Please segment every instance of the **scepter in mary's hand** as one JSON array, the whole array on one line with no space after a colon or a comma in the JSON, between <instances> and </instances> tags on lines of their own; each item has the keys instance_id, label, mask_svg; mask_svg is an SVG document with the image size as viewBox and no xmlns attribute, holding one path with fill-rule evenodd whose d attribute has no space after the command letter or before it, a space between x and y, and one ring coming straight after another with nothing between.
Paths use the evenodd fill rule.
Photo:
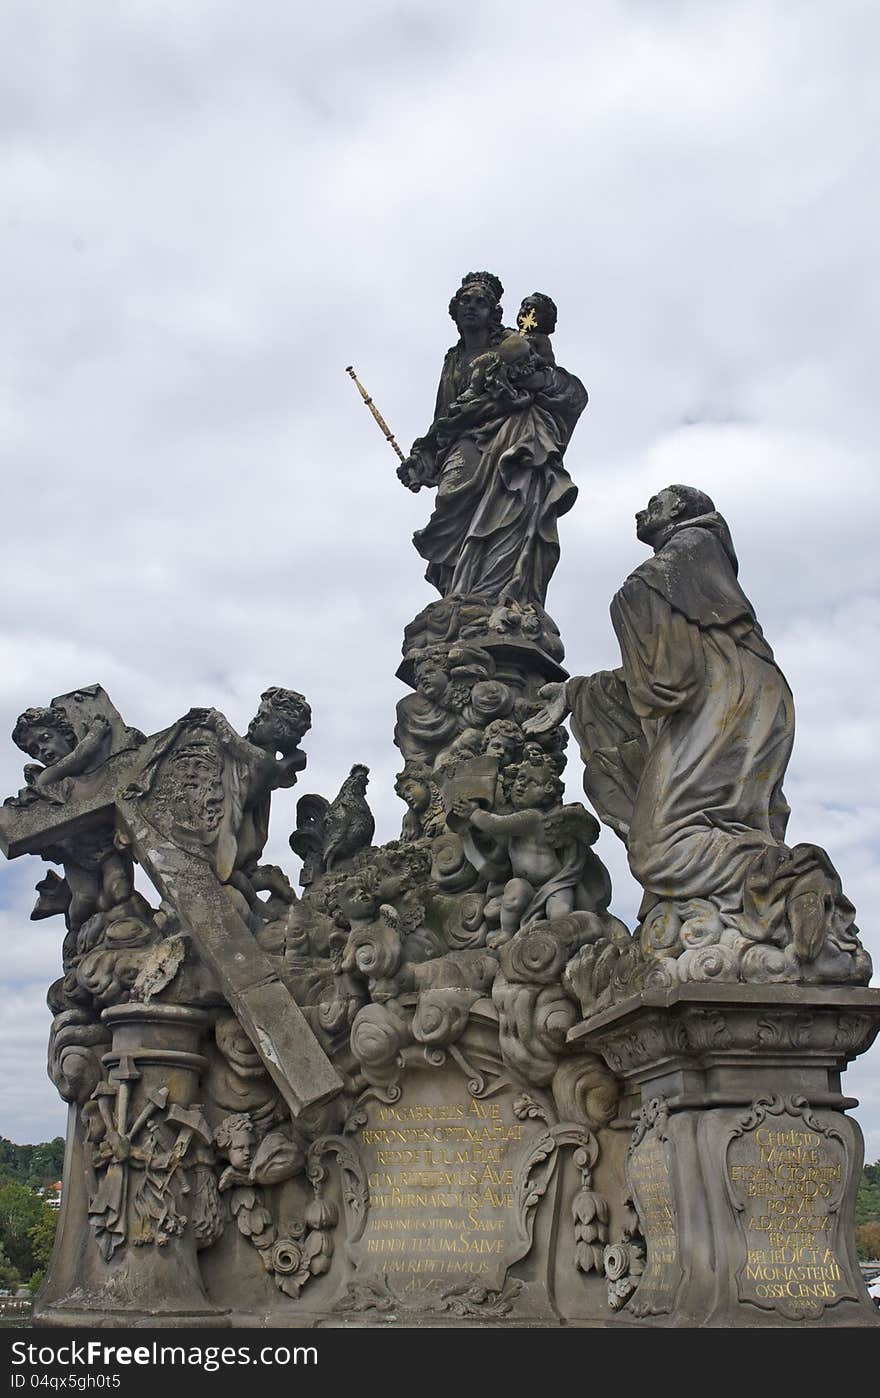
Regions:
<instances>
[{"instance_id":1,"label":"scepter in mary's hand","mask_svg":"<svg viewBox=\"0 0 880 1398\"><path fill-rule=\"evenodd\" d=\"M384 419L377 409L373 400L357 377L352 365L346 367L345 372L350 375L360 393L365 404L369 409L376 422L386 439L391 445L401 462L407 460Z\"/></svg>"}]
</instances>

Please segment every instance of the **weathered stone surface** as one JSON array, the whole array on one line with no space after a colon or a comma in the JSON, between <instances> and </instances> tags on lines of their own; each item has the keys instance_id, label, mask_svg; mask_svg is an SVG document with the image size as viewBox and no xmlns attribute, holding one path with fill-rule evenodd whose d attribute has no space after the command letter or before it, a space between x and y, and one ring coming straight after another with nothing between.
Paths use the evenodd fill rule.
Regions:
<instances>
[{"instance_id":1,"label":"weathered stone surface","mask_svg":"<svg viewBox=\"0 0 880 1398\"><path fill-rule=\"evenodd\" d=\"M176 912L248 1034L267 1069L296 1115L305 1107L327 1101L341 1091L342 1081L322 1050L296 1002L208 864L168 844L157 845L133 801L120 801L117 808L120 823L138 854L138 859L162 896Z\"/></svg>"},{"instance_id":2,"label":"weathered stone surface","mask_svg":"<svg viewBox=\"0 0 880 1398\"><path fill-rule=\"evenodd\" d=\"M275 758L220 727L234 753L231 758L214 738L218 723L204 724L201 712L160 735L110 759L93 770L67 777L64 793L47 796L50 786L29 788L26 796L0 808L0 837L9 856L28 851L62 856L68 882L77 842L97 825L109 830L104 864L119 860L120 835L141 864L219 982L294 1112L333 1096L343 1086L290 993L246 926L248 904L240 889L247 876L243 869L235 883L223 884L237 871L239 845L257 833L253 816L249 818L245 772L255 773L256 802L263 800L259 783L275 780ZM229 796L230 781L223 779L238 758L233 798ZM250 872L262 850L263 832L258 848L248 850ZM185 848L174 840L177 828L186 830ZM167 800L157 797L165 772ZM210 778L204 777L209 759L215 759ZM43 769L50 774L63 758ZM122 901L131 898L130 879ZM279 730L270 740L285 741ZM51 732L47 719L40 731ZM186 809L175 810L174 800Z\"/></svg>"},{"instance_id":3,"label":"weathered stone surface","mask_svg":"<svg viewBox=\"0 0 880 1398\"><path fill-rule=\"evenodd\" d=\"M72 1110L59 1237L41 1305L56 1308L60 1323L111 1315L124 1324L129 1315L147 1315L184 1324L216 1319L221 1309L207 1297L197 1259L198 1249L216 1238L218 1222L216 1194L209 1168L211 1136L198 1101L198 1083L207 1062L198 1051L209 1018L205 1013L179 1006L125 1004L103 1012L114 1039L102 1060L105 1077L84 1108Z\"/></svg>"},{"instance_id":4,"label":"weathered stone surface","mask_svg":"<svg viewBox=\"0 0 880 1398\"><path fill-rule=\"evenodd\" d=\"M661 1067L665 1073L664 1090L686 1097L692 1071L700 1073L702 1094L710 1089L701 1077L708 1071L723 1067L725 1100L750 1101L756 1086L770 1090L778 1082L777 1071L795 1063L801 1089L809 1093L809 1101L843 1105L839 1079L847 1064L870 1048L880 1030L880 991L858 987L817 987L684 984L667 989L653 989L636 994L572 1029L569 1041L593 1052L601 1039L603 1056L618 1076L641 1086L643 1070L656 1084Z\"/></svg>"},{"instance_id":5,"label":"weathered stone surface","mask_svg":"<svg viewBox=\"0 0 880 1398\"><path fill-rule=\"evenodd\" d=\"M701 493L676 486L653 499L638 528L657 556L630 576L612 606L622 652L621 670L568 681L561 636L544 603L558 555L557 522L577 494L562 460L587 394L553 358L554 302L537 292L522 301L515 333L503 329L498 278L468 273L449 308L461 337L446 357L433 424L397 473L408 487L437 486L436 510L415 540L440 595L405 627L395 739L404 761L395 783L404 808L400 838L375 846L365 766L340 759L338 795L304 794L289 844L303 860L299 898L283 868L262 863L273 792L297 782L311 711L301 693L269 688L243 737L216 710L196 708L151 738L127 726L99 685L22 713L12 736L29 758L23 790L0 808L0 848L62 866L39 881L33 918L63 917L62 974L50 989L49 1075L71 1107L61 1232L36 1316L53 1324L402 1325L856 1324L872 1320L853 1265L852 1209L860 1146L839 1075L873 1041L880 1011L839 878L822 850L784 846L783 776L791 742L792 698L741 590L726 525ZM637 938L610 912L611 882L594 849L600 824L580 803L562 800L569 708L586 765L585 788L600 815L623 837L645 892ZM138 864L156 891L155 906L134 884Z\"/></svg>"},{"instance_id":6,"label":"weathered stone surface","mask_svg":"<svg viewBox=\"0 0 880 1398\"><path fill-rule=\"evenodd\" d=\"M691 487L675 485L661 491L637 517L637 535L655 554L630 575L612 601L611 617L621 648L621 667L546 688L544 713L525 722L527 731L554 727L569 711L585 764L584 789L603 820L625 841L631 870L643 888L637 949L602 985L585 966L579 985L585 1014L641 986L708 981L771 983L866 984L871 976L871 960L859 942L854 909L826 852L813 845L786 846L784 839L789 810L781 789L794 737L793 697L737 578L737 561L728 527L708 496Z\"/></svg>"},{"instance_id":7,"label":"weathered stone surface","mask_svg":"<svg viewBox=\"0 0 880 1398\"><path fill-rule=\"evenodd\" d=\"M580 381L556 365L549 338L556 322L556 308L547 296L523 304L521 331L509 332L501 325L501 283L491 272L467 273L448 307L461 336L444 358L434 420L424 437L418 439L397 474L411 490L437 485L436 508L427 526L414 535L415 548L428 560L427 578L443 596L484 598L495 604L544 605L547 587L559 557L556 518L571 508L578 493L561 460L588 397Z\"/></svg>"},{"instance_id":8,"label":"weathered stone surface","mask_svg":"<svg viewBox=\"0 0 880 1398\"><path fill-rule=\"evenodd\" d=\"M368 1098L357 1114L353 1141L366 1177L368 1194L363 1229L349 1247L356 1271L337 1304L347 1313L380 1316L398 1308L408 1313L478 1319L558 1318L544 1284L511 1271L532 1247L535 1210L549 1188L555 1196L557 1167L561 1176L560 1147L573 1146L594 1164L600 1148L591 1133L578 1123L549 1127L537 1104L513 1084L502 1082L488 1095L452 1058L436 1065L413 1066L404 1078L399 1096Z\"/></svg>"},{"instance_id":9,"label":"weathered stone surface","mask_svg":"<svg viewBox=\"0 0 880 1398\"><path fill-rule=\"evenodd\" d=\"M880 1029L880 990L683 985L666 992L646 992L578 1026L569 1037L580 1046L599 1053L628 1086L638 1087L641 1100L626 1165L626 1184L633 1213L605 1254L610 1303L622 1318L648 1324L729 1326L794 1325L872 1325L880 1322L861 1279L853 1241L855 1197L863 1161L863 1144L857 1124L845 1112L857 1104L842 1095L839 1075L848 1062L869 1047Z\"/></svg>"}]
</instances>

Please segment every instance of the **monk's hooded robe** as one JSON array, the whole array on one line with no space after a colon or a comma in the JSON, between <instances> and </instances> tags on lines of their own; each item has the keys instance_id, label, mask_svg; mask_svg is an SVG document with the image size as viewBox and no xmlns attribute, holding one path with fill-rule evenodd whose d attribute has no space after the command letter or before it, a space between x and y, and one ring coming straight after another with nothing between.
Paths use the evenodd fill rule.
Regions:
<instances>
[{"instance_id":1,"label":"monk's hooded robe","mask_svg":"<svg viewBox=\"0 0 880 1398\"><path fill-rule=\"evenodd\" d=\"M621 649L621 669L567 682L574 729L585 759L585 790L601 816L626 841L631 871L646 891L643 913L659 899L708 898L721 911L741 909L748 869L766 852L782 845L789 812L781 787L793 743L794 713L792 694L737 579L737 561L728 527L719 513L683 521L659 551L631 574L613 600L610 615Z\"/></svg>"}]
</instances>

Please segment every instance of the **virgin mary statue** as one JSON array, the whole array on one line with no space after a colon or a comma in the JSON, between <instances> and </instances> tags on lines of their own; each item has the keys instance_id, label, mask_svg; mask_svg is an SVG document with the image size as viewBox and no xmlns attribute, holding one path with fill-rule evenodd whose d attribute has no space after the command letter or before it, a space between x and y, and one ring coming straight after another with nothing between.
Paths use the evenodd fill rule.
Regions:
<instances>
[{"instance_id":1,"label":"virgin mary statue","mask_svg":"<svg viewBox=\"0 0 880 1398\"><path fill-rule=\"evenodd\" d=\"M425 436L417 440L398 473L404 484L416 491L425 486L437 486L436 506L427 526L414 534L414 545L428 563L426 578L444 595L480 597L491 603L545 604L548 585L559 558L557 519L572 507L578 491L563 465L563 454L588 397L580 380L555 365L546 334L513 333L502 326L501 283L491 272L476 272L467 275L448 306L461 338L445 355L433 423ZM549 298L530 298L553 308Z\"/></svg>"}]
</instances>

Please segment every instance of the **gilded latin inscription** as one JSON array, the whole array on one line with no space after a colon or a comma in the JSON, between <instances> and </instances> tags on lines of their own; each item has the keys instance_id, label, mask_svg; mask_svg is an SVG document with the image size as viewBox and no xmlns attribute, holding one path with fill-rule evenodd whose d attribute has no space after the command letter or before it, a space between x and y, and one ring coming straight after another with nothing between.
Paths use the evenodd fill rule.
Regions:
<instances>
[{"instance_id":1,"label":"gilded latin inscription","mask_svg":"<svg viewBox=\"0 0 880 1398\"><path fill-rule=\"evenodd\" d=\"M740 1299L787 1313L814 1315L843 1297L855 1295L837 1247L837 1211L846 1183L846 1153L841 1141L832 1134L816 1128L812 1118L776 1114L736 1136L729 1146L727 1168L729 1185L745 1234L746 1258L736 1275Z\"/></svg>"},{"instance_id":2,"label":"gilded latin inscription","mask_svg":"<svg viewBox=\"0 0 880 1398\"><path fill-rule=\"evenodd\" d=\"M646 1246L646 1264L638 1290L639 1310L647 1312L661 1312L671 1310L682 1273L680 1263L674 1204L666 1142L650 1131L631 1152L627 1164L628 1179Z\"/></svg>"},{"instance_id":3,"label":"gilded latin inscription","mask_svg":"<svg viewBox=\"0 0 880 1398\"><path fill-rule=\"evenodd\" d=\"M361 1158L367 1172L369 1211L360 1245L359 1273L383 1274L401 1292L441 1290L469 1278L491 1289L501 1288L507 1268L506 1245L516 1233L513 1216L513 1159L523 1139L524 1125L515 1118L506 1096L486 1102L470 1096L451 1102L401 1100L394 1104L372 1103L368 1122L358 1133Z\"/></svg>"}]
</instances>

